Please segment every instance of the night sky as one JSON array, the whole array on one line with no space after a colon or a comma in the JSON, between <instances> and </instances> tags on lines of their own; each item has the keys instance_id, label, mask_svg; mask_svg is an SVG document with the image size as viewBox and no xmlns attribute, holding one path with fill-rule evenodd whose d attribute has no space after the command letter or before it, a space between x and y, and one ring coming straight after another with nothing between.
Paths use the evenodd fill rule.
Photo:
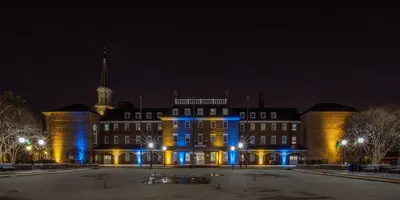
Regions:
<instances>
[{"instance_id":1,"label":"night sky","mask_svg":"<svg viewBox=\"0 0 400 200\"><path fill-rule=\"evenodd\" d=\"M280 107L296 107L300 112L319 102L336 102L360 108L373 105L396 104L400 101L400 14L398 5L384 4L380 1L364 1L360 4L350 5L348 1L272 1L279 3L259 4L198 4L192 3L162 4L157 2L125 5L102 4L78 5L40 5L35 1L33 5L25 4L0 6L0 34L1 54L0 91L10 89L24 97L34 107L39 110L56 108L78 102L93 106L96 101L96 89L100 82L103 46L109 48L109 84L113 91L113 103L127 99L138 106L139 95L143 95L145 107L171 107L173 89L180 89L182 97L223 97L223 90L228 87L230 94L230 104L236 107L245 106L245 96L250 94L252 106L258 105L258 92L264 92L267 106Z\"/></svg>"}]
</instances>

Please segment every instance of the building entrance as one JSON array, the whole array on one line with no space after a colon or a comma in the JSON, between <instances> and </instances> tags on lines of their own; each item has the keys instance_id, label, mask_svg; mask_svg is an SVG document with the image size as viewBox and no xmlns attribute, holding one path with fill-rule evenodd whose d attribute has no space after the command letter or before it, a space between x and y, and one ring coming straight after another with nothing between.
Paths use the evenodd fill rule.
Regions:
<instances>
[{"instance_id":1,"label":"building entrance","mask_svg":"<svg viewBox=\"0 0 400 200\"><path fill-rule=\"evenodd\" d=\"M197 153L196 154L196 164L199 165L204 165L205 161L204 163L204 153L203 152L199 153L201 152Z\"/></svg>"}]
</instances>

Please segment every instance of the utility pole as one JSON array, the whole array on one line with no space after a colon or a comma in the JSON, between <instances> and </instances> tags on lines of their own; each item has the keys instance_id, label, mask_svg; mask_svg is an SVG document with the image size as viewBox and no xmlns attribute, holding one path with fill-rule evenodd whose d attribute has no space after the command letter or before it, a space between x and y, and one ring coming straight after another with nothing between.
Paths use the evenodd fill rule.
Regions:
<instances>
[{"instance_id":1,"label":"utility pole","mask_svg":"<svg viewBox=\"0 0 400 200\"><path fill-rule=\"evenodd\" d=\"M143 163L142 156L142 135L143 137L142 128L142 96L140 96L140 124L139 122L140 128L139 127L140 131L140 156L139 154L140 158L140 168L142 168L142 161Z\"/></svg>"},{"instance_id":2,"label":"utility pole","mask_svg":"<svg viewBox=\"0 0 400 200\"><path fill-rule=\"evenodd\" d=\"M192 167L194 168L194 164L195 160L194 161L195 155L195 97L193 97L193 100L192 105L193 103L192 115L192 117L193 115L192 120L192 146L193 144L192 149L193 147L192 152L193 154L192 159L193 159L192 163Z\"/></svg>"}]
</instances>

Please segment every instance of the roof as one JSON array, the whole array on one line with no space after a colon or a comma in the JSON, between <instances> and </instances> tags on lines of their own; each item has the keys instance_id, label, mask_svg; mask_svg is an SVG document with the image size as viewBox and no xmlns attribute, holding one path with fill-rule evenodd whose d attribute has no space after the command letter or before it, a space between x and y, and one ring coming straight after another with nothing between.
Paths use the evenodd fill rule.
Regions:
<instances>
[{"instance_id":1,"label":"roof","mask_svg":"<svg viewBox=\"0 0 400 200\"><path fill-rule=\"evenodd\" d=\"M133 108L129 109L118 109L120 108L114 109L108 109L104 114L101 119L101 121L122 121L139 120L137 119L136 118L136 113L140 113L140 108ZM142 120L161 120L157 118L157 113L159 112L163 113L168 109L166 108L142 108ZM131 114L129 119L125 119L125 113L129 113ZM148 113L152 113L151 115L151 119L150 119L145 115Z\"/></svg>"},{"instance_id":2,"label":"roof","mask_svg":"<svg viewBox=\"0 0 400 200\"><path fill-rule=\"evenodd\" d=\"M93 110L89 107L84 104L83 104L78 103L74 104L67 106L56 109L44 111L47 112L91 112L97 114L99 114Z\"/></svg>"},{"instance_id":3,"label":"roof","mask_svg":"<svg viewBox=\"0 0 400 200\"><path fill-rule=\"evenodd\" d=\"M299 144L289 145L276 145L270 144L272 145L263 144L265 145L260 144L254 145L248 144L248 149L260 149L277 150L282 151L291 150L295 150L302 151L307 150L306 148Z\"/></svg>"},{"instance_id":4,"label":"roof","mask_svg":"<svg viewBox=\"0 0 400 200\"><path fill-rule=\"evenodd\" d=\"M249 108L249 120L286 120L301 121L300 116L296 108ZM248 108L234 108L239 115L242 112L246 112ZM276 118L271 118L271 113L273 112L277 113L276 114ZM250 113L251 113L254 112L255 114L255 118L250 118ZM261 113L265 113L266 114L266 118L261 118Z\"/></svg>"},{"instance_id":5,"label":"roof","mask_svg":"<svg viewBox=\"0 0 400 200\"><path fill-rule=\"evenodd\" d=\"M318 103L312 107L301 114L304 114L311 111L320 112L329 112L327 111L334 112L357 112L357 109L353 107L343 105L336 103Z\"/></svg>"}]
</instances>

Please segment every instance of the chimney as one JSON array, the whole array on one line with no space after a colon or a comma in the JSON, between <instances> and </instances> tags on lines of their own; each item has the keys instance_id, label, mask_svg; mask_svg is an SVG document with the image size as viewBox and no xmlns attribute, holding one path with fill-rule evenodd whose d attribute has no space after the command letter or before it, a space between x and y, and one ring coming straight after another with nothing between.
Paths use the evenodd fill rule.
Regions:
<instances>
[{"instance_id":1,"label":"chimney","mask_svg":"<svg viewBox=\"0 0 400 200\"><path fill-rule=\"evenodd\" d=\"M265 102L264 94L260 92L259 95L259 108L264 108L264 100Z\"/></svg>"},{"instance_id":2,"label":"chimney","mask_svg":"<svg viewBox=\"0 0 400 200\"><path fill-rule=\"evenodd\" d=\"M173 93L174 99L179 99L179 90L178 89L174 89Z\"/></svg>"},{"instance_id":3,"label":"chimney","mask_svg":"<svg viewBox=\"0 0 400 200\"><path fill-rule=\"evenodd\" d=\"M226 98L227 99L229 94L229 90L227 89L225 89L224 92L224 98Z\"/></svg>"}]
</instances>

